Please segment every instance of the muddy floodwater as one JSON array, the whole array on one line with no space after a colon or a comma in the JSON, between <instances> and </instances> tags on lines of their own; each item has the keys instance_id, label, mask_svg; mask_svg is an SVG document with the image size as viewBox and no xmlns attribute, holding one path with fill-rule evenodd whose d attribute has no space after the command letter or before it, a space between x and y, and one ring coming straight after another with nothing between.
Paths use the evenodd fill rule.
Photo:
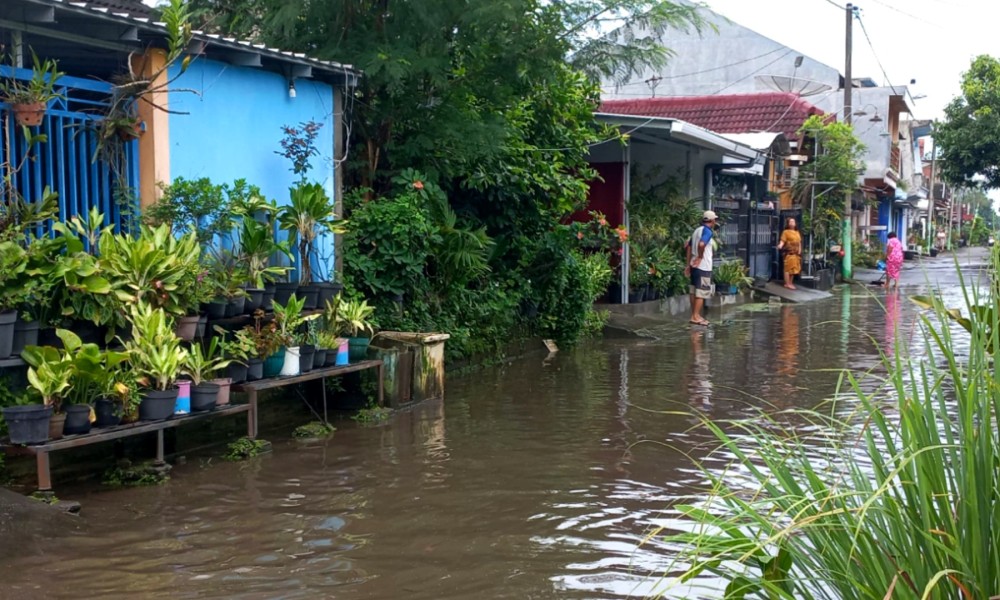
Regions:
<instances>
[{"instance_id":1,"label":"muddy floodwater","mask_svg":"<svg viewBox=\"0 0 1000 600\"><path fill-rule=\"evenodd\" d=\"M684 529L670 506L699 496L704 479L691 461L705 456L707 437L688 413L698 410L717 420L754 415L756 410L814 406L832 394L838 376L823 370L843 366L867 370L878 363L877 344L887 347L895 325L911 340L915 311L906 299L890 300L857 287L830 300L804 305L757 305L730 311L710 330L675 323L656 331L657 339L607 339L549 357L535 355L470 375L449 377L446 400L423 404L374 429L341 422L332 440L304 445L273 430L262 435L274 442L274 453L244 463L192 460L177 467L165 486L117 491L63 485L59 494L82 502L86 527L0 564L0 598L182 598L295 599L301 598L512 599L642 597L663 586L675 550L650 533L657 528ZM707 461L706 467L723 469L724 460Z\"/></svg>"}]
</instances>

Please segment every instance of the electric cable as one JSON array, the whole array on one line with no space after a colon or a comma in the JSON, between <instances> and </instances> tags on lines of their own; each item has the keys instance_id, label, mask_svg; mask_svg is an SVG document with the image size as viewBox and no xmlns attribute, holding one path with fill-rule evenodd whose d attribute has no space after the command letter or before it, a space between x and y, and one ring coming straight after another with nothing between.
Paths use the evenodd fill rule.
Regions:
<instances>
[{"instance_id":1,"label":"electric cable","mask_svg":"<svg viewBox=\"0 0 1000 600\"><path fill-rule=\"evenodd\" d=\"M892 84L890 79L874 46L863 21L860 14L856 14L856 18L861 28L862 32L883 75L887 84L893 91L894 95L900 95L896 89Z\"/></svg>"}]
</instances>

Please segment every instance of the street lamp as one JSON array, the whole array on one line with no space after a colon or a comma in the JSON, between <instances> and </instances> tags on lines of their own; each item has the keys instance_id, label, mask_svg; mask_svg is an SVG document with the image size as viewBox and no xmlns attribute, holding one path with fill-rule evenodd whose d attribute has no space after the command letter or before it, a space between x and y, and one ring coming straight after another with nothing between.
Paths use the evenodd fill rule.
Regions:
<instances>
[{"instance_id":1,"label":"street lamp","mask_svg":"<svg viewBox=\"0 0 1000 600\"><path fill-rule=\"evenodd\" d=\"M854 112L853 115L859 117L866 116L869 114L864 109L869 106L874 108L874 115L868 121L876 123L884 121L879 115L878 108L873 104L867 104L860 109Z\"/></svg>"}]
</instances>

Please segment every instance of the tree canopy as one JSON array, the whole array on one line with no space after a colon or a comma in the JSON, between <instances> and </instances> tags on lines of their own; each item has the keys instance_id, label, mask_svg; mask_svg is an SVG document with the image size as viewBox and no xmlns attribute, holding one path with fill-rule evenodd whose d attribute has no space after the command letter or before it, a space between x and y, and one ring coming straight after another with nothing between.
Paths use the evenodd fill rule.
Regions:
<instances>
[{"instance_id":1,"label":"tree canopy","mask_svg":"<svg viewBox=\"0 0 1000 600\"><path fill-rule=\"evenodd\" d=\"M957 186L990 188L1000 188L1000 61L988 55L982 55L973 60L969 70L962 77L961 94L946 107L944 119L936 124L934 137L941 150L938 157L941 176L947 181Z\"/></svg>"},{"instance_id":2,"label":"tree canopy","mask_svg":"<svg viewBox=\"0 0 1000 600\"><path fill-rule=\"evenodd\" d=\"M661 33L666 27L704 28L698 6L646 0L441 0L414 2L391 0L191 0L204 27L322 58L353 64L365 72L355 98L349 170L357 184L385 190L392 176L404 168L415 168L443 181L470 178L469 165L505 162L511 148L538 131L525 131L520 121L524 111L523 100L550 86L586 86L588 81L566 76L566 66L595 80L602 75L627 78L645 66L663 64L670 52L659 44L625 33L637 29ZM585 101L593 109L598 101L595 89ZM576 153L579 146L571 141L557 147L573 146Z\"/></svg>"}]
</instances>

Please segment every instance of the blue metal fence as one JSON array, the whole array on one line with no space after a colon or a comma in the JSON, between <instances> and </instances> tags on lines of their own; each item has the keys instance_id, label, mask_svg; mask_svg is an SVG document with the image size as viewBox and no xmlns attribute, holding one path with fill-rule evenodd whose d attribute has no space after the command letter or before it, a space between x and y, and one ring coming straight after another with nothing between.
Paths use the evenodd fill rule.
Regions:
<instances>
[{"instance_id":1,"label":"blue metal fence","mask_svg":"<svg viewBox=\"0 0 1000 600\"><path fill-rule=\"evenodd\" d=\"M42 125L31 130L32 135L45 134L47 140L30 148L21 127L17 126L7 104L0 102L0 164L11 164L16 170L12 183L16 192L30 202L41 198L46 187L59 194L59 218L64 221L78 215L84 216L95 206L105 215L105 224L113 224L118 232L127 226L130 214L137 214L137 192L139 165L138 140L123 142L124 154L119 175L106 161L97 158L97 126L110 98L111 85L103 82L64 76L59 81L59 88L64 97L50 102ZM0 78L31 79L31 70L0 67Z\"/></svg>"}]
</instances>

